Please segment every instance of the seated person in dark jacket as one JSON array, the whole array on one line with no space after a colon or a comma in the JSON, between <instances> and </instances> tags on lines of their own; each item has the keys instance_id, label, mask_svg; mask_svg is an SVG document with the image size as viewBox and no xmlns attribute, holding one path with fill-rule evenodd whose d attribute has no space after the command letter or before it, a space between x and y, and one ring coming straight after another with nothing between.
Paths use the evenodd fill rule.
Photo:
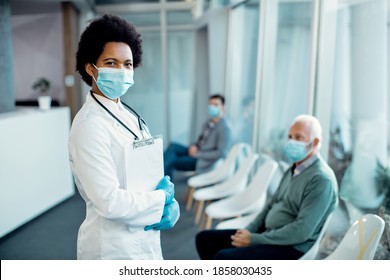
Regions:
<instances>
[{"instance_id":1,"label":"seated person in dark jacket","mask_svg":"<svg viewBox=\"0 0 390 280\"><path fill-rule=\"evenodd\" d=\"M224 97L218 94L209 97L208 114L210 118L206 122L203 126L202 132L199 136L197 142L189 146L185 146L177 143L171 143L170 145L164 153L164 163L165 175L173 176L174 170L203 172L211 168L215 162L221 158L225 157L230 148L232 135L230 125L224 116Z\"/></svg>"},{"instance_id":2,"label":"seated person in dark jacket","mask_svg":"<svg viewBox=\"0 0 390 280\"><path fill-rule=\"evenodd\" d=\"M295 119L289 130L287 144L285 148L286 155L293 164L285 173L276 192L256 218L245 229L231 230L209 230L200 232L196 237L196 246L201 259L261 260L298 259L305 254L315 242L328 216L334 209L338 203L337 183L334 173L325 161L320 157L319 152L322 130L317 118L307 115L301 115Z\"/></svg>"}]
</instances>

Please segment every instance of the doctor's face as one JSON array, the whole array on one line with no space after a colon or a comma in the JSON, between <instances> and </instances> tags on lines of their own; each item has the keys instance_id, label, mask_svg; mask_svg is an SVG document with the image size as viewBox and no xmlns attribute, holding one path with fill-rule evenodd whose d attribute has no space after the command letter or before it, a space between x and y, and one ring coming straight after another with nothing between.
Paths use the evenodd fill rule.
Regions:
<instances>
[{"instance_id":1,"label":"doctor's face","mask_svg":"<svg viewBox=\"0 0 390 280\"><path fill-rule=\"evenodd\" d=\"M96 68L89 62L86 66L86 72L93 78L92 85L92 91L100 95L104 96L104 95L97 86L95 81L98 77L98 68L104 68L123 69L128 71L133 70L133 57L132 52L130 48L126 43L120 42L109 42L105 44L103 51L98 58L95 64Z\"/></svg>"},{"instance_id":2,"label":"doctor's face","mask_svg":"<svg viewBox=\"0 0 390 280\"><path fill-rule=\"evenodd\" d=\"M133 70L133 57L132 52L130 48L126 43L120 42L110 42L106 43L102 53L99 57L96 62L96 67L103 67L120 69Z\"/></svg>"}]
</instances>

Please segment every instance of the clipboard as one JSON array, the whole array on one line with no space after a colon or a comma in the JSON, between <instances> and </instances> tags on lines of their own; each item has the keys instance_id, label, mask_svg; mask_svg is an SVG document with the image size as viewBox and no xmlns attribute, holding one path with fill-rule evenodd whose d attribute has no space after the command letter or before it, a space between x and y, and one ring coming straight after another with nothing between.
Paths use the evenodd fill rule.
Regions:
<instances>
[{"instance_id":1,"label":"clipboard","mask_svg":"<svg viewBox=\"0 0 390 280\"><path fill-rule=\"evenodd\" d=\"M163 148L163 140L160 135L146 139L132 142L125 145L125 177L126 189L129 191L151 191L155 190L159 182L164 177Z\"/></svg>"}]
</instances>

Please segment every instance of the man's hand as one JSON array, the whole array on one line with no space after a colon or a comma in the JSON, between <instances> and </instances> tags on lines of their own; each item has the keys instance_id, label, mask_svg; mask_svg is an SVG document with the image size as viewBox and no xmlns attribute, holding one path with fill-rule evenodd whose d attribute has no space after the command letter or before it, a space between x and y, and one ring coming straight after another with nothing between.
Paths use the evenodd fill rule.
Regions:
<instances>
[{"instance_id":1,"label":"man's hand","mask_svg":"<svg viewBox=\"0 0 390 280\"><path fill-rule=\"evenodd\" d=\"M231 237L232 241L232 245L236 247L246 247L250 245L250 237L251 233L248 230L244 229L239 229L241 230L237 230L237 232L233 235Z\"/></svg>"},{"instance_id":2,"label":"man's hand","mask_svg":"<svg viewBox=\"0 0 390 280\"><path fill-rule=\"evenodd\" d=\"M197 146L193 145L191 145L190 147L189 145L188 152L189 156L194 157L196 157L198 153L198 149Z\"/></svg>"}]
</instances>

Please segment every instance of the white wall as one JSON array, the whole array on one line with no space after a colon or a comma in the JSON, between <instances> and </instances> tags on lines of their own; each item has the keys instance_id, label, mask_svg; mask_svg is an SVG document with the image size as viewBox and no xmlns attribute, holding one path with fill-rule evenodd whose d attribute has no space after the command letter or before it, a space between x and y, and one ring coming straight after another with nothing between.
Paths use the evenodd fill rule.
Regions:
<instances>
[{"instance_id":1,"label":"white wall","mask_svg":"<svg viewBox=\"0 0 390 280\"><path fill-rule=\"evenodd\" d=\"M62 16L59 2L55 9L49 13L19 14L12 16L12 25L13 47L14 61L13 59L15 99L19 100L36 99L38 95L32 88L33 83L40 77L45 77L51 81L51 87L49 93L53 98L63 102L65 101L65 91L63 83L64 71L63 30L62 32Z\"/></svg>"}]
</instances>

